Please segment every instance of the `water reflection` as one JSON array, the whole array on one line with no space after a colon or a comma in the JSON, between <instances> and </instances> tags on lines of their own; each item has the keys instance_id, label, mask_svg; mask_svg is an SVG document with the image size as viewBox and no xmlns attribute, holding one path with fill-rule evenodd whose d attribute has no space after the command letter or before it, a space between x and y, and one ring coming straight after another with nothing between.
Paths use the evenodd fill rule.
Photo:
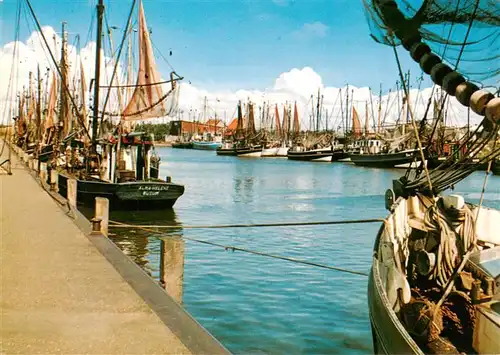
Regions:
<instances>
[{"instance_id":1,"label":"water reflection","mask_svg":"<svg viewBox=\"0 0 500 355\"><path fill-rule=\"evenodd\" d=\"M254 194L256 178L254 175L254 163L246 161L235 165L234 166L235 171L233 180L234 184L234 197L233 201L236 203L242 202L245 203L252 203L254 199Z\"/></svg>"},{"instance_id":2,"label":"water reflection","mask_svg":"<svg viewBox=\"0 0 500 355\"><path fill-rule=\"evenodd\" d=\"M182 230L182 226L178 219L174 210L170 210L154 211L111 211L110 220L124 223L140 225L167 225L178 226L178 228L158 230L158 233L134 228L129 228L111 229L110 239L128 256L151 275L159 268L155 262L161 249L160 237L167 233L172 235L179 234Z\"/></svg>"}]
</instances>

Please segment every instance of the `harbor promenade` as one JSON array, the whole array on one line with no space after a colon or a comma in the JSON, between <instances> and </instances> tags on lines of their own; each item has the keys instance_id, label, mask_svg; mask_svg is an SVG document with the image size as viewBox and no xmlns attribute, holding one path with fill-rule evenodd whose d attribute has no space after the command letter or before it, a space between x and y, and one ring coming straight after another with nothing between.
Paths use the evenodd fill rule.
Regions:
<instances>
[{"instance_id":1,"label":"harbor promenade","mask_svg":"<svg viewBox=\"0 0 500 355\"><path fill-rule=\"evenodd\" d=\"M0 171L0 228L1 236L0 259L1 271L0 308L0 354L189 354L194 352L166 324L124 279L115 268L36 181L24 165L12 154L12 175L8 176L4 170ZM6 158L7 146L0 162Z\"/></svg>"}]
</instances>

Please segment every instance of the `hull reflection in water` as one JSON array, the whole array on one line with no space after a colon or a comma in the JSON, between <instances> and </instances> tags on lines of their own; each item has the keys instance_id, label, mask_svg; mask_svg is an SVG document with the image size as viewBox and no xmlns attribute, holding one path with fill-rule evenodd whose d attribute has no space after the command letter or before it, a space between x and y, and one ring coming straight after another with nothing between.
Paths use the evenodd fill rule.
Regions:
<instances>
[{"instance_id":1,"label":"hull reflection in water","mask_svg":"<svg viewBox=\"0 0 500 355\"><path fill-rule=\"evenodd\" d=\"M174 210L167 210L163 211L111 211L110 220L123 223L138 225L172 225L180 228L160 230L161 235L151 231L147 231L135 228L110 228L110 239L129 257L152 277L157 279L159 283L176 302L182 303L184 274L185 242L181 239L182 231L182 226L178 220ZM88 218L93 217L93 209L84 207L79 210Z\"/></svg>"}]
</instances>

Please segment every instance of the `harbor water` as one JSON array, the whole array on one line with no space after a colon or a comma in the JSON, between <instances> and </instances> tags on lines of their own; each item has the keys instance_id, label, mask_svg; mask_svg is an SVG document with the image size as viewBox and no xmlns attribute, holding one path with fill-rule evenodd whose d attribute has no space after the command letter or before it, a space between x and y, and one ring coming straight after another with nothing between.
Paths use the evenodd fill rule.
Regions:
<instances>
[{"instance_id":1,"label":"harbor water","mask_svg":"<svg viewBox=\"0 0 500 355\"><path fill-rule=\"evenodd\" d=\"M215 152L158 148L161 159L161 176L172 176L172 181L186 185L186 191L171 211L112 214L112 219L138 224L174 224L179 226L171 234L305 260L368 273L370 268L373 243L380 223L297 227L226 229L182 229L182 226L365 219L385 217L384 192L392 186L392 180L404 174L404 170L388 170L357 167L349 164L295 162L280 158L258 159L216 156ZM235 354L281 354L372 353L372 342L367 303L367 277L225 249L187 240L184 247L183 305L202 325ZM154 233L124 229L112 229L111 237L118 246L153 277L159 280L161 245L161 236ZM463 195L469 202L479 201L485 172L477 172L455 187L455 192ZM484 205L500 208L500 177L490 175Z\"/></svg>"}]
</instances>

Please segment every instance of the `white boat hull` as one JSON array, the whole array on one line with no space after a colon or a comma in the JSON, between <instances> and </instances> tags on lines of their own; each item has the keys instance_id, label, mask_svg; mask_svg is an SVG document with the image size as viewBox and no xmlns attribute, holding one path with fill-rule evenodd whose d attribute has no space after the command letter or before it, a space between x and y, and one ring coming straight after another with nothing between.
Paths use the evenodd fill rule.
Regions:
<instances>
[{"instance_id":1,"label":"white boat hull","mask_svg":"<svg viewBox=\"0 0 500 355\"><path fill-rule=\"evenodd\" d=\"M406 168L404 169L411 167L409 168L415 169L421 166L421 161L413 161L415 162L401 164L393 166L396 168ZM427 160L425 160L425 165L427 165Z\"/></svg>"},{"instance_id":2,"label":"white boat hull","mask_svg":"<svg viewBox=\"0 0 500 355\"><path fill-rule=\"evenodd\" d=\"M352 162L350 157L346 157L348 158L339 159L338 162Z\"/></svg>"},{"instance_id":3,"label":"white boat hull","mask_svg":"<svg viewBox=\"0 0 500 355\"><path fill-rule=\"evenodd\" d=\"M262 153L263 152L259 151L257 152L253 152L241 154L238 154L238 157L261 157Z\"/></svg>"},{"instance_id":4,"label":"white boat hull","mask_svg":"<svg viewBox=\"0 0 500 355\"><path fill-rule=\"evenodd\" d=\"M279 147L277 151L276 156L281 157L287 157L288 152L289 148L287 147Z\"/></svg>"},{"instance_id":5,"label":"white boat hull","mask_svg":"<svg viewBox=\"0 0 500 355\"><path fill-rule=\"evenodd\" d=\"M313 159L310 161L317 162L331 162L332 160L332 156L326 156L324 157L319 158L315 159Z\"/></svg>"},{"instance_id":6,"label":"white boat hull","mask_svg":"<svg viewBox=\"0 0 500 355\"><path fill-rule=\"evenodd\" d=\"M261 155L263 157L273 157L277 156L277 155L279 148L266 148L268 149L263 149Z\"/></svg>"}]
</instances>

